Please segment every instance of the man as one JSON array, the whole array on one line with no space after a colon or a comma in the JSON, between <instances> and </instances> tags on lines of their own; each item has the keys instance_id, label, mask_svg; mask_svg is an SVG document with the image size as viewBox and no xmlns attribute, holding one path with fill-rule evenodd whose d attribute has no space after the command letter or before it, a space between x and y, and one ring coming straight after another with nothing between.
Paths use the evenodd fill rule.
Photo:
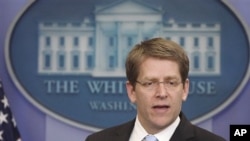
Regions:
<instances>
[{"instance_id":1,"label":"man","mask_svg":"<svg viewBox=\"0 0 250 141\"><path fill-rule=\"evenodd\" d=\"M182 102L186 100L188 95L189 87L188 73L189 71L189 60L184 50L179 45L172 41L159 38L155 38L141 42L141 44L137 44L129 53L126 61L126 73L128 81L126 83L126 88L130 101L137 105L137 116L133 121L95 133L87 137L86 141L145 141L147 137L151 138L155 141L224 141L224 139L210 132L191 124L181 111L182 106Z\"/></svg>"}]
</instances>

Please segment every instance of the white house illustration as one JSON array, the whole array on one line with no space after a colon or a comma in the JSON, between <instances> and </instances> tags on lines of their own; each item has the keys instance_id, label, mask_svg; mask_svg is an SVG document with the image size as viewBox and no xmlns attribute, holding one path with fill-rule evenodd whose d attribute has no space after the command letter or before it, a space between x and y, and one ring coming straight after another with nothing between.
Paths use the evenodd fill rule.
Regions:
<instances>
[{"instance_id":1,"label":"white house illustration","mask_svg":"<svg viewBox=\"0 0 250 141\"><path fill-rule=\"evenodd\" d=\"M147 39L154 37L161 37L172 40L180 44L186 51L190 59L190 76L201 75L208 75L206 76L220 75L220 30L221 28L219 23L214 23L178 22L169 16L169 20L165 21L163 18L163 9L145 3L141 1L133 0L122 0L103 6L96 6L94 13L94 20L90 20L87 16L81 23L69 22L39 22L38 28L39 32L38 53L38 74L62 74L66 75L83 74L102 77L107 76L111 77L121 76L125 76L125 70L124 65L126 56L129 51L135 44Z\"/></svg>"}]
</instances>

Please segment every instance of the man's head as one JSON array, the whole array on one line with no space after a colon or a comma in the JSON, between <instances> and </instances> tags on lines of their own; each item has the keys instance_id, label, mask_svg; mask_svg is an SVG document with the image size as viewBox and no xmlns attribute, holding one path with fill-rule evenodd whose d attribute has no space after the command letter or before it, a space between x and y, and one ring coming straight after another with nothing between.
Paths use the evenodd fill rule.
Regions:
<instances>
[{"instance_id":1,"label":"man's head","mask_svg":"<svg viewBox=\"0 0 250 141\"><path fill-rule=\"evenodd\" d=\"M151 134L157 133L165 128L175 121L179 114L182 106L182 102L186 100L188 94L189 86L188 74L189 66L189 61L187 56L184 50L177 44L171 41L160 38L155 38L141 43L136 45L131 51L128 55L126 63L126 72L128 80L126 84L127 91L130 101L137 105L137 112L138 118L143 127Z\"/></svg>"}]
</instances>

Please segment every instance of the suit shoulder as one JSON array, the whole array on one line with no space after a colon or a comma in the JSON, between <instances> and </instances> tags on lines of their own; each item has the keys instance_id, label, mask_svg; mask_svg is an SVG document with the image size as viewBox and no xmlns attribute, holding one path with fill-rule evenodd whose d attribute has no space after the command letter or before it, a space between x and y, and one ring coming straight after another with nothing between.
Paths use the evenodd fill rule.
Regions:
<instances>
[{"instance_id":1,"label":"suit shoulder","mask_svg":"<svg viewBox=\"0 0 250 141\"><path fill-rule=\"evenodd\" d=\"M130 121L126 123L119 125L104 129L100 131L94 133L90 135L86 138L86 141L94 141L107 140L111 138L111 139L115 137L119 136L123 134L125 134L125 136L129 136L132 131L134 124L134 120L132 121Z\"/></svg>"},{"instance_id":2,"label":"suit shoulder","mask_svg":"<svg viewBox=\"0 0 250 141\"><path fill-rule=\"evenodd\" d=\"M183 113L180 114L181 121L177 128L176 129L171 141L189 140L196 141L227 141L221 137L220 136L213 133L196 125L193 124L188 120L187 119Z\"/></svg>"},{"instance_id":3,"label":"suit shoulder","mask_svg":"<svg viewBox=\"0 0 250 141\"><path fill-rule=\"evenodd\" d=\"M212 141L210 140L215 141L226 141L225 139L218 135L204 129L197 126L194 126L195 130L195 134L197 135L194 135L198 138L201 138L197 140L208 141Z\"/></svg>"}]
</instances>

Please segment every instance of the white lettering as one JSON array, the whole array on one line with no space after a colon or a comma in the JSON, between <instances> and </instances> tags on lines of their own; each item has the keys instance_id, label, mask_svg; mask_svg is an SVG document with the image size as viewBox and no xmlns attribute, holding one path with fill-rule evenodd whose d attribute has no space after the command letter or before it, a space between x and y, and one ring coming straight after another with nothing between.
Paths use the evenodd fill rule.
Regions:
<instances>
[{"instance_id":1,"label":"white lettering","mask_svg":"<svg viewBox=\"0 0 250 141\"><path fill-rule=\"evenodd\" d=\"M91 110L98 111L129 111L136 110L136 106L132 103L125 101L91 101L90 100L89 105L91 109Z\"/></svg>"},{"instance_id":2,"label":"white lettering","mask_svg":"<svg viewBox=\"0 0 250 141\"><path fill-rule=\"evenodd\" d=\"M234 135L235 136L245 136L243 135L247 133L247 130L245 129L236 129Z\"/></svg>"},{"instance_id":3,"label":"white lettering","mask_svg":"<svg viewBox=\"0 0 250 141\"><path fill-rule=\"evenodd\" d=\"M123 94L125 83L124 81L87 81L87 84L89 88L91 93L95 93L96 94L100 93L109 94Z\"/></svg>"},{"instance_id":4,"label":"white lettering","mask_svg":"<svg viewBox=\"0 0 250 141\"><path fill-rule=\"evenodd\" d=\"M214 81L191 81L190 85L189 94L192 95L196 94L201 95L212 95L216 94L216 82Z\"/></svg>"},{"instance_id":5,"label":"white lettering","mask_svg":"<svg viewBox=\"0 0 250 141\"><path fill-rule=\"evenodd\" d=\"M50 94L52 93L59 94L74 94L79 93L79 82L75 80L61 80L63 81L57 80L45 80L44 83L46 88L46 92Z\"/></svg>"}]
</instances>

